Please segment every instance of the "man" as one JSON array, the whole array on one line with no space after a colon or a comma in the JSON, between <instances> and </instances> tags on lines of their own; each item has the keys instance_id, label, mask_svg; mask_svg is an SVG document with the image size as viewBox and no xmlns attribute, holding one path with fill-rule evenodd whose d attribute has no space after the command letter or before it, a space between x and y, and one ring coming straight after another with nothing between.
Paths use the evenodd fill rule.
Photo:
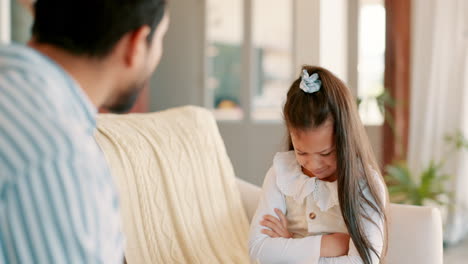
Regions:
<instances>
[{"instance_id":1,"label":"man","mask_svg":"<svg viewBox=\"0 0 468 264\"><path fill-rule=\"evenodd\" d=\"M103 155L94 139L96 110L102 107L114 112L124 112L131 107L138 93L159 62L162 51L162 41L169 23L165 0L37 0L34 7L35 19L32 30L32 39L27 46L12 45L0 46L0 263L122 263L124 239L121 230L118 196Z\"/></svg>"}]
</instances>

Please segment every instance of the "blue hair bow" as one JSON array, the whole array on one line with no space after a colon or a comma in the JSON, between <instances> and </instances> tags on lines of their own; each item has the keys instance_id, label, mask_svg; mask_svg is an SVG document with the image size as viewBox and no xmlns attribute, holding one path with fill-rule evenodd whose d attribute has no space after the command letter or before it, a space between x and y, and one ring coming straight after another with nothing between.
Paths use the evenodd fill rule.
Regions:
<instances>
[{"instance_id":1,"label":"blue hair bow","mask_svg":"<svg viewBox=\"0 0 468 264\"><path fill-rule=\"evenodd\" d=\"M321 86L321 81L319 80L319 76L316 72L310 76L309 76L308 72L304 68L302 76L302 79L300 83L300 89L307 93L314 93L320 90Z\"/></svg>"}]
</instances>

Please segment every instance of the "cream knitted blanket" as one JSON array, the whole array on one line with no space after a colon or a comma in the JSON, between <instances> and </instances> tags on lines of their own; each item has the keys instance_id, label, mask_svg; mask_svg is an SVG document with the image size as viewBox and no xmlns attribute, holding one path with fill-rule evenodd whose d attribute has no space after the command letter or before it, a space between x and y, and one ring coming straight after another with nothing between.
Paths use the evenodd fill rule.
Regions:
<instances>
[{"instance_id":1,"label":"cream knitted blanket","mask_svg":"<svg viewBox=\"0 0 468 264\"><path fill-rule=\"evenodd\" d=\"M248 221L242 206L232 167L212 114L208 111L197 107L183 107L156 113L120 115L103 114L98 117L98 132L96 137L107 158L120 193L123 224L123 229L127 239L126 256L128 264L144 263L249 263L247 246L248 234Z\"/></svg>"}]
</instances>

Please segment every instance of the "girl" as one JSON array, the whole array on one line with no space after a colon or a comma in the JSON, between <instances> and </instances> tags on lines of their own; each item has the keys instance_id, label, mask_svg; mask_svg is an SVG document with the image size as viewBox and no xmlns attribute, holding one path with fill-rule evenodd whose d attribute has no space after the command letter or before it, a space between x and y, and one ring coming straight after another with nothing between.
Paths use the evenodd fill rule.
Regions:
<instances>
[{"instance_id":1,"label":"girl","mask_svg":"<svg viewBox=\"0 0 468 264\"><path fill-rule=\"evenodd\" d=\"M387 191L380 174L366 134L358 114L355 100L343 82L326 69L318 67L304 66L302 76L293 82L287 94L287 99L283 110L285 121L289 135L288 139L289 151L277 153L264 181L262 195L255 215L252 221L249 242L249 252L252 260L262 263L363 263L367 264L382 262L386 241L386 211Z\"/></svg>"}]
</instances>

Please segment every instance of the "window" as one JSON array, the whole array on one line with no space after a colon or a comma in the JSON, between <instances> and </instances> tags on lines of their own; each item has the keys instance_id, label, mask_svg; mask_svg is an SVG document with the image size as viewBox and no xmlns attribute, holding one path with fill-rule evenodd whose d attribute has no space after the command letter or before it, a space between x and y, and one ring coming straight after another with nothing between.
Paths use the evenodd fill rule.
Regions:
<instances>
[{"instance_id":1,"label":"window","mask_svg":"<svg viewBox=\"0 0 468 264\"><path fill-rule=\"evenodd\" d=\"M298 1L284 0L207 0L207 22L206 26L207 44L206 52L207 68L205 83L207 93L205 105L213 109L218 120L236 120L271 121L281 120L281 110L288 88L302 63L321 65L331 70L346 82L353 80L352 86L357 88L357 95L360 100L359 112L365 125L382 125L383 117L380 111L377 98L383 91L385 39L385 15L384 0L360 0L356 1L336 0ZM347 26L350 10L359 10L354 22L354 29ZM353 45L358 49L349 55L348 45ZM357 69L350 69L353 62Z\"/></svg>"},{"instance_id":2,"label":"window","mask_svg":"<svg viewBox=\"0 0 468 264\"><path fill-rule=\"evenodd\" d=\"M243 0L207 0L207 19L206 30L207 42L206 46L207 66L207 74L206 83L208 104L214 111L217 119L228 120L242 120L243 114L241 99L242 73L243 41Z\"/></svg>"},{"instance_id":3,"label":"window","mask_svg":"<svg viewBox=\"0 0 468 264\"><path fill-rule=\"evenodd\" d=\"M284 101L285 94L291 82L292 70L292 42L293 38L292 29L292 1L288 0L275 1L263 0L207 0L207 18L206 31L207 39L206 56L207 69L206 86L208 107L213 108L217 120L241 120L248 115L255 120L281 120L281 107ZM246 61L245 56L245 47L251 49L249 53L251 57ZM244 13L244 4L248 4L249 20ZM245 73L247 62L251 74ZM247 26L246 32L252 35L245 37L244 30ZM244 110L248 105L249 113Z\"/></svg>"},{"instance_id":4,"label":"window","mask_svg":"<svg viewBox=\"0 0 468 264\"><path fill-rule=\"evenodd\" d=\"M293 36L292 27L293 20L292 15L292 1L288 0L278 0L274 1L266 0L253 0L253 50L255 66L254 71L254 76L252 110L252 120L277 120L281 119L281 109L286 97L286 93L292 81L293 60L292 47Z\"/></svg>"},{"instance_id":5,"label":"window","mask_svg":"<svg viewBox=\"0 0 468 264\"><path fill-rule=\"evenodd\" d=\"M360 100L359 112L362 120L365 125L382 125L384 120L383 116L380 110L377 102L377 98L384 90L384 70L385 64L384 60L385 44L385 10L383 0L360 0L359 20L358 24L359 32L359 46L358 69L358 96Z\"/></svg>"}]
</instances>

